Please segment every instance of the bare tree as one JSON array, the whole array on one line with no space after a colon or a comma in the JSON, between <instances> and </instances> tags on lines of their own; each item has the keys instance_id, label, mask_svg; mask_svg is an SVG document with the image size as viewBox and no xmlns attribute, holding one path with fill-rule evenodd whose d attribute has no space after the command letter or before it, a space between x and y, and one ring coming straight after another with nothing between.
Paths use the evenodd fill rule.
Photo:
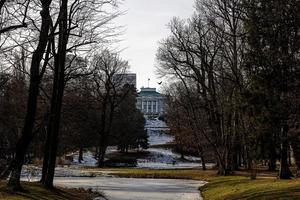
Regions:
<instances>
[{"instance_id":1,"label":"bare tree","mask_svg":"<svg viewBox=\"0 0 300 200\"><path fill-rule=\"evenodd\" d=\"M84 1L74 0L72 1L61 1L57 18L54 28L58 26L58 35L57 42L55 36L52 41L54 60L54 75L50 113L50 120L49 120L43 166L43 173L41 182L48 188L52 188L54 176L58 143L61 112L64 91L67 71L66 66L66 58L67 52L79 52L83 50L80 48L85 48L84 50L91 50L91 45L96 44L103 43L107 37L110 38L114 35L109 33L114 33L113 28L108 28L106 25L113 19L120 14L117 12L110 13L103 10L105 6L109 5L116 6L116 1ZM99 21L93 25L90 24L96 20L95 19Z\"/></svg>"},{"instance_id":2,"label":"bare tree","mask_svg":"<svg viewBox=\"0 0 300 200\"><path fill-rule=\"evenodd\" d=\"M123 87L122 88L123 79L123 75L126 71L128 67L128 62L120 59L118 53L112 53L108 50L104 50L101 54L95 56L93 63L94 69L93 82L94 80L94 91L96 99L99 103L100 117L99 138L98 149L99 147L98 158L98 166L103 168L104 162L104 158L108 145L110 134L111 134L112 124L116 108L123 99L126 94L125 92L120 93L120 91ZM119 95L122 94L122 96Z\"/></svg>"},{"instance_id":3,"label":"bare tree","mask_svg":"<svg viewBox=\"0 0 300 200\"><path fill-rule=\"evenodd\" d=\"M42 20L41 29L38 45L33 54L32 59L30 70L30 79L29 92L27 104L27 110L25 120L25 122L20 139L18 140L16 150L16 154L14 159L10 167L11 173L9 180L8 185L18 189L20 188L20 176L22 168L24 162L24 158L29 145L34 135L33 130L36 113L37 107L37 100L39 92L39 87L41 79L40 65L44 55L48 43L48 39L50 28L51 22L50 11L49 13L50 8L51 0L47 1L41 1L42 10L41 14Z\"/></svg>"},{"instance_id":4,"label":"bare tree","mask_svg":"<svg viewBox=\"0 0 300 200\"><path fill-rule=\"evenodd\" d=\"M1 0L0 3L0 40L2 35L3 34L7 32L15 30L19 28L23 28L27 27L26 18L27 20L28 9L30 0L21 0L13 1Z\"/></svg>"}]
</instances>

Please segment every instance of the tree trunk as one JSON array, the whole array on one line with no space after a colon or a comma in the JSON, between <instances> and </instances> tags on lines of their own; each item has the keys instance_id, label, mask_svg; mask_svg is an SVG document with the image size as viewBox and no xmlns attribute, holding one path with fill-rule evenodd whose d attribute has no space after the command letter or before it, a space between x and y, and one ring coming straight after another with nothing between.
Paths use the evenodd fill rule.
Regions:
<instances>
[{"instance_id":1,"label":"tree trunk","mask_svg":"<svg viewBox=\"0 0 300 200\"><path fill-rule=\"evenodd\" d=\"M203 149L199 144L198 147L198 153L201 159L202 169L203 170L205 171L206 169L206 165L204 156Z\"/></svg>"},{"instance_id":2,"label":"tree trunk","mask_svg":"<svg viewBox=\"0 0 300 200\"><path fill-rule=\"evenodd\" d=\"M207 169L206 166L205 158L204 158L203 154L200 156L202 165L202 170L205 171Z\"/></svg>"},{"instance_id":3,"label":"tree trunk","mask_svg":"<svg viewBox=\"0 0 300 200\"><path fill-rule=\"evenodd\" d=\"M296 177L300 177L300 141L298 137L299 136L295 137L291 140L291 145L294 158L295 159L295 163L297 167Z\"/></svg>"},{"instance_id":4,"label":"tree trunk","mask_svg":"<svg viewBox=\"0 0 300 200\"><path fill-rule=\"evenodd\" d=\"M40 182L43 183L45 182L46 175L48 170L49 155L50 135L49 133L51 132L50 120L52 119L50 119L48 123L47 130L45 145L44 150L43 162L42 171L42 176ZM51 116L49 117L51 118Z\"/></svg>"},{"instance_id":5,"label":"tree trunk","mask_svg":"<svg viewBox=\"0 0 300 200\"><path fill-rule=\"evenodd\" d=\"M257 166L256 162L257 164L256 160L252 160L251 167L251 175L250 176L251 180L255 180L257 177Z\"/></svg>"},{"instance_id":6,"label":"tree trunk","mask_svg":"<svg viewBox=\"0 0 300 200\"><path fill-rule=\"evenodd\" d=\"M268 170L271 171L275 171L276 169L276 153L275 144L273 144L272 146L271 144L270 151L269 157L270 157L268 165Z\"/></svg>"},{"instance_id":7,"label":"tree trunk","mask_svg":"<svg viewBox=\"0 0 300 200\"><path fill-rule=\"evenodd\" d=\"M84 147L80 146L79 150L78 163L81 163L83 160L83 148Z\"/></svg>"},{"instance_id":8,"label":"tree trunk","mask_svg":"<svg viewBox=\"0 0 300 200\"><path fill-rule=\"evenodd\" d=\"M102 145L99 147L98 162L98 167L101 168L105 166L105 162L104 161L107 147L105 146L107 145Z\"/></svg>"},{"instance_id":9,"label":"tree trunk","mask_svg":"<svg viewBox=\"0 0 300 200\"><path fill-rule=\"evenodd\" d=\"M53 182L55 173L56 159L59 140L59 132L61 117L61 113L63 97L64 93L65 81L65 70L66 54L66 50L68 42L67 26L68 10L68 0L64 0L60 8L59 30L58 53L54 56L55 60L54 62L55 66L55 72L53 86L53 90L51 104L51 108L50 121L49 125L52 127L50 132L49 157L47 172L45 176L44 186L47 188L53 188Z\"/></svg>"},{"instance_id":10,"label":"tree trunk","mask_svg":"<svg viewBox=\"0 0 300 200\"><path fill-rule=\"evenodd\" d=\"M220 176L226 176L227 174L226 166L224 161L218 156L217 155L218 161L218 170L217 174Z\"/></svg>"},{"instance_id":11,"label":"tree trunk","mask_svg":"<svg viewBox=\"0 0 300 200\"><path fill-rule=\"evenodd\" d=\"M16 189L21 189L20 182L20 178L21 172L25 157L26 152L33 138L33 130L36 113L37 107L37 100L39 92L39 87L41 78L39 72L40 64L44 54L47 44L48 40L48 36L51 20L49 13L49 7L51 0L47 1L42 1L42 9L41 14L42 20L41 29L38 46L33 55L31 64L30 73L30 79L29 94L27 104L27 110L25 119L25 123L23 128L21 137L18 141L16 147L16 154L14 159L12 162L12 166L11 175L8 182L8 186L10 186Z\"/></svg>"},{"instance_id":12,"label":"tree trunk","mask_svg":"<svg viewBox=\"0 0 300 200\"><path fill-rule=\"evenodd\" d=\"M282 136L281 153L280 165L279 178L282 179L290 179L292 175L291 171L290 171L287 159L288 159L288 143L287 138L288 126L285 124L282 128Z\"/></svg>"}]
</instances>

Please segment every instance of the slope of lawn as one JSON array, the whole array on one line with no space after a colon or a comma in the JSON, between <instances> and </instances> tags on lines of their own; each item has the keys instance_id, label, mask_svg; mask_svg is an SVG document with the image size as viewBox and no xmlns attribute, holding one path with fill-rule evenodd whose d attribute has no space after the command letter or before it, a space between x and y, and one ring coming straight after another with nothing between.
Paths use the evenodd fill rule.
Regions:
<instances>
[{"instance_id":1,"label":"slope of lawn","mask_svg":"<svg viewBox=\"0 0 300 200\"><path fill-rule=\"evenodd\" d=\"M256 180L250 180L250 178L237 176L231 176L229 177L211 177L208 184L200 188L202 195L205 200L240 200L244 199L251 200L277 200L281 199L284 200L300 200L300 180L295 179L291 180L279 180L275 178L260 178Z\"/></svg>"},{"instance_id":2,"label":"slope of lawn","mask_svg":"<svg viewBox=\"0 0 300 200\"><path fill-rule=\"evenodd\" d=\"M8 188L7 188L5 183L0 181L0 199L3 200L57 200L91 200L98 196L102 196L100 194L96 194L90 191L88 191L77 189L66 189L58 188L60 189L47 190L43 188L40 184L36 183L22 183L22 185L25 191L21 193L22 192L15 192Z\"/></svg>"}]
</instances>

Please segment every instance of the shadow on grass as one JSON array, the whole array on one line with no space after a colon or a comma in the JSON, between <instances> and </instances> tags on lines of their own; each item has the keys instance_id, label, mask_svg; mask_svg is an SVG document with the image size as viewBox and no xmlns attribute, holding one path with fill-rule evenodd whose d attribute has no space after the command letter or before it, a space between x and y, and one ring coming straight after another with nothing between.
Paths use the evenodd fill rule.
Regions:
<instances>
[{"instance_id":1,"label":"shadow on grass","mask_svg":"<svg viewBox=\"0 0 300 200\"><path fill-rule=\"evenodd\" d=\"M300 198L300 188L295 186L296 187L291 187L283 189L273 188L275 189L266 189L266 191L259 191L258 193L257 189L252 189L241 192L243 193L238 193L231 195L227 196L224 200L240 200L244 199L251 200L299 200Z\"/></svg>"},{"instance_id":2,"label":"shadow on grass","mask_svg":"<svg viewBox=\"0 0 300 200\"><path fill-rule=\"evenodd\" d=\"M250 180L249 178L241 177L218 177L213 179L206 185L201 188L200 189L205 199L210 200L265 200L300 200L300 181L296 179L294 180L280 180L267 178L255 180Z\"/></svg>"},{"instance_id":3,"label":"shadow on grass","mask_svg":"<svg viewBox=\"0 0 300 200\"><path fill-rule=\"evenodd\" d=\"M0 199L15 200L31 199L32 200L85 200L92 199L97 196L99 196L95 194L90 191L88 191L77 189L65 189L55 188L50 190L46 190L40 183L22 183L23 188L24 186L24 191L20 192L14 191L11 189L6 187L6 185L4 182L0 183Z\"/></svg>"}]
</instances>

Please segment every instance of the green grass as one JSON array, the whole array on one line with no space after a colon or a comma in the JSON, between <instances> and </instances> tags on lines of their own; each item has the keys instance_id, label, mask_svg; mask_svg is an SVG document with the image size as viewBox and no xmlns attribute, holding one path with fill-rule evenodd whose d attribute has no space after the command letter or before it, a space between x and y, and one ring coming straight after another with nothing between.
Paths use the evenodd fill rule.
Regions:
<instances>
[{"instance_id":1,"label":"green grass","mask_svg":"<svg viewBox=\"0 0 300 200\"><path fill-rule=\"evenodd\" d=\"M206 180L210 177L215 177L216 175L216 171L212 170L203 171L198 169L180 169L166 170L162 169L158 170L154 169L144 169L122 168L106 168L102 169L94 168L88 168L90 169L85 169L86 171L91 173L95 175L103 174L103 173L126 178L159 178L180 179L187 179L202 180Z\"/></svg>"},{"instance_id":2,"label":"green grass","mask_svg":"<svg viewBox=\"0 0 300 200\"><path fill-rule=\"evenodd\" d=\"M251 200L280 200L278 199L287 200L300 200L300 180L295 179L293 180L279 180L275 178L260 178L256 180L251 180L247 177L235 176L231 176L229 177L212 177L209 179L209 183L202 187L200 189L205 200L240 200L244 199Z\"/></svg>"},{"instance_id":3,"label":"green grass","mask_svg":"<svg viewBox=\"0 0 300 200\"><path fill-rule=\"evenodd\" d=\"M81 189L68 189L58 188L51 190L47 190L42 187L41 184L37 183L22 183L22 187L23 187L25 191L23 192L16 192L11 189L6 187L6 183L4 182L0 182L0 199L3 200L57 200L91 200L98 196L98 197L102 195L98 194L88 191Z\"/></svg>"}]
</instances>

